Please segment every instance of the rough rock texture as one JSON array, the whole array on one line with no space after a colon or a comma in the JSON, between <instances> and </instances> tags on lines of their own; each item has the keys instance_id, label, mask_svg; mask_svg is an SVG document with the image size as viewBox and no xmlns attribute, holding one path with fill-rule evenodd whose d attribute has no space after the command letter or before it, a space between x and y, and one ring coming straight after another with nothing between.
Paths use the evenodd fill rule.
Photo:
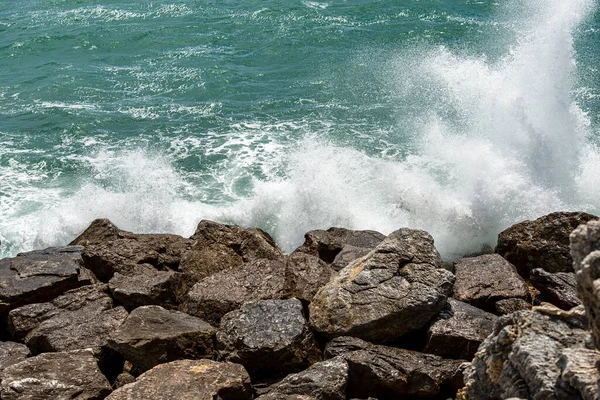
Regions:
<instances>
[{"instance_id":1,"label":"rough rock texture","mask_svg":"<svg viewBox=\"0 0 600 400\"><path fill-rule=\"evenodd\" d=\"M214 337L217 330L199 318L193 317L178 311L167 310L159 306L142 306L133 310L124 323L111 334L108 343L109 347L120 353L133 364L136 372L144 372L159 364L181 359L191 359L212 358L214 354Z\"/></svg>"},{"instance_id":2,"label":"rough rock texture","mask_svg":"<svg viewBox=\"0 0 600 400\"><path fill-rule=\"evenodd\" d=\"M285 257L285 297L292 298L297 298L310 303L319 289L329 282L336 271L317 257L311 255L300 253L296 253Z\"/></svg>"},{"instance_id":3,"label":"rough rock texture","mask_svg":"<svg viewBox=\"0 0 600 400\"><path fill-rule=\"evenodd\" d=\"M281 260L260 259L245 264L240 267L218 272L198 282L185 297L180 311L202 318L212 324L218 325L223 315L240 307L246 301L269 299L280 299L286 297L285 278L285 261Z\"/></svg>"},{"instance_id":4,"label":"rough rock texture","mask_svg":"<svg viewBox=\"0 0 600 400\"><path fill-rule=\"evenodd\" d=\"M528 399L579 399L582 393L578 387L569 383L569 379L564 380L561 368L557 363L561 358L568 357L570 351L587 348L590 336L581 306L568 311L561 310L553 307L537 307L530 311L521 311L499 318L493 333L484 341L472 362L465 371L465 387L459 393L458 399L502 399L513 397Z\"/></svg>"},{"instance_id":5,"label":"rough rock texture","mask_svg":"<svg viewBox=\"0 0 600 400\"><path fill-rule=\"evenodd\" d=\"M573 272L572 261L569 249L569 235L578 226L598 217L586 213L576 212L555 212L539 218L533 221L524 221L509 228L499 234L496 252L513 264L522 276L527 277L532 269L541 268L551 273L562 272Z\"/></svg>"},{"instance_id":6,"label":"rough rock texture","mask_svg":"<svg viewBox=\"0 0 600 400\"><path fill-rule=\"evenodd\" d=\"M355 260L363 257L367 255L374 248L369 248L357 247L349 245L345 245L342 249L337 255L334 260L330 265L334 270L339 271Z\"/></svg>"},{"instance_id":7,"label":"rough rock texture","mask_svg":"<svg viewBox=\"0 0 600 400\"><path fill-rule=\"evenodd\" d=\"M34 355L43 352L63 351L88 348L92 348L98 353L105 347L109 333L121 325L127 317L128 313L123 307L113 308L113 300L106 294L107 286L102 284L83 287L70 291L48 303L34 304L12 310L9 314L9 327L14 337L23 339Z\"/></svg>"},{"instance_id":8,"label":"rough rock texture","mask_svg":"<svg viewBox=\"0 0 600 400\"><path fill-rule=\"evenodd\" d=\"M462 379L460 366L465 360L445 360L437 356L408 350L371 344L356 338L348 337L340 337L333 340L326 346L325 353L326 358L342 356L349 363L349 379L347 393L350 397L366 398L372 395L380 400L420 397L429 397L452 394L458 387L462 386Z\"/></svg>"},{"instance_id":9,"label":"rough rock texture","mask_svg":"<svg viewBox=\"0 0 600 400\"><path fill-rule=\"evenodd\" d=\"M242 365L225 362L217 362L209 360L181 360L159 365L138 377L136 382L121 387L108 396L107 400L239 400L252 400L252 388L249 376Z\"/></svg>"},{"instance_id":10,"label":"rough rock texture","mask_svg":"<svg viewBox=\"0 0 600 400\"><path fill-rule=\"evenodd\" d=\"M527 284L518 274L514 266L497 254L489 254L476 257L459 259L455 263L455 272L456 280L454 285L452 297L459 300L489 311L493 311L498 300L513 298L527 299L529 295Z\"/></svg>"},{"instance_id":11,"label":"rough rock texture","mask_svg":"<svg viewBox=\"0 0 600 400\"><path fill-rule=\"evenodd\" d=\"M180 271L190 275L199 280L220 271L238 266L243 263L263 258L273 260L280 259L284 255L269 235L260 229L250 228L242 228L237 226L220 224L215 222L203 220L199 224L194 235L190 238L193 242L191 248L182 259Z\"/></svg>"},{"instance_id":12,"label":"rough rock texture","mask_svg":"<svg viewBox=\"0 0 600 400\"><path fill-rule=\"evenodd\" d=\"M266 394L257 398L263 400L278 400L290 398L295 398L290 396L305 396L309 399L328 400L346 400L346 389L348 378L348 364L343 357L335 357L335 358L314 364L306 370L296 374L289 375L279 382L269 387Z\"/></svg>"},{"instance_id":13,"label":"rough rock texture","mask_svg":"<svg viewBox=\"0 0 600 400\"><path fill-rule=\"evenodd\" d=\"M373 341L392 341L409 331L421 328L442 309L451 290L454 277L451 273L441 268L441 260L430 235L423 231L407 229L400 229L389 236L366 257L355 261L346 267L331 279L329 283L318 291L310 305L310 323L314 330L330 337L349 335Z\"/></svg>"},{"instance_id":14,"label":"rough rock texture","mask_svg":"<svg viewBox=\"0 0 600 400\"><path fill-rule=\"evenodd\" d=\"M600 359L600 351L582 348L568 349L563 350L562 355L557 363L561 371L561 379L576 391L585 400L597 400L600 396L600 389L597 384L600 382L600 375L597 364Z\"/></svg>"},{"instance_id":15,"label":"rough rock texture","mask_svg":"<svg viewBox=\"0 0 600 400\"><path fill-rule=\"evenodd\" d=\"M296 252L307 253L318 257L327 263L333 263L338 255L347 246L349 246L345 255L336 261L337 266L339 270L355 259L362 256L361 254L354 258L350 255L350 247L357 254L362 253L365 249L371 250L381 243L385 239L385 235L375 231L363 230L365 231L355 231L342 228L333 227L326 230L313 230L305 234L305 241L303 245L294 251ZM360 249L363 251L356 251Z\"/></svg>"},{"instance_id":16,"label":"rough rock texture","mask_svg":"<svg viewBox=\"0 0 600 400\"><path fill-rule=\"evenodd\" d=\"M81 265L81 247L71 246L70 247L54 248L26 253L22 253L15 258L0 259L0 314L23 305L39 302L49 301L68 290L92 283L93 278L89 274Z\"/></svg>"},{"instance_id":17,"label":"rough rock texture","mask_svg":"<svg viewBox=\"0 0 600 400\"><path fill-rule=\"evenodd\" d=\"M531 284L541 293L544 301L551 303L560 308L567 310L573 307L580 305L581 301L577 298L576 287L576 279L574 273L558 272L560 273L550 273L540 268L531 271L530 278Z\"/></svg>"},{"instance_id":18,"label":"rough rock texture","mask_svg":"<svg viewBox=\"0 0 600 400\"><path fill-rule=\"evenodd\" d=\"M79 350L69 352L47 353L32 357L4 369L0 374L0 397L4 400L40 400L44 399L61 400L82 400L89 399L100 400L110 393L110 384L100 371L92 352L88 350Z\"/></svg>"},{"instance_id":19,"label":"rough rock texture","mask_svg":"<svg viewBox=\"0 0 600 400\"><path fill-rule=\"evenodd\" d=\"M532 305L528 302L522 299L514 298L509 299L505 299L497 301L495 305L495 310L496 314L501 315L505 315L510 314L517 311L528 310L532 309Z\"/></svg>"},{"instance_id":20,"label":"rough rock texture","mask_svg":"<svg viewBox=\"0 0 600 400\"><path fill-rule=\"evenodd\" d=\"M9 366L15 364L24 360L31 355L29 349L24 345L19 343L11 342L0 342L0 371Z\"/></svg>"},{"instance_id":21,"label":"rough rock texture","mask_svg":"<svg viewBox=\"0 0 600 400\"><path fill-rule=\"evenodd\" d=\"M436 318L427 331L427 342L424 351L446 358L462 359L471 360L475 354L479 345L493 330L497 317L490 313L484 311L465 303L452 299L448 299L448 304Z\"/></svg>"},{"instance_id":22,"label":"rough rock texture","mask_svg":"<svg viewBox=\"0 0 600 400\"><path fill-rule=\"evenodd\" d=\"M267 300L245 303L240 309L227 314L223 318L216 337L219 354L222 359L242 364L254 378L283 376L289 373L297 372L320 360L321 355L304 315L301 302L295 298L287 300Z\"/></svg>"}]
</instances>

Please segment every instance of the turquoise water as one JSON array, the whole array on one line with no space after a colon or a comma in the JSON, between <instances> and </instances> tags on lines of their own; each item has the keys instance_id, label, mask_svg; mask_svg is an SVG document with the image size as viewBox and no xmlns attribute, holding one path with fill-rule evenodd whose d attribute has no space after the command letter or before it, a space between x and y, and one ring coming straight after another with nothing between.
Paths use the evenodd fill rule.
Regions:
<instances>
[{"instance_id":1,"label":"turquoise water","mask_svg":"<svg viewBox=\"0 0 600 400\"><path fill-rule=\"evenodd\" d=\"M497 232L518 221L565 208L600 213L600 133L600 15L593 0L527 0L503 2L455 0L397 1L104 1L100 5L81 0L0 1L0 255L69 242L95 218L105 216L124 229L140 232L171 232L190 236L200 218L265 228L286 251L298 246L306 230L334 226L389 232L405 225L428 230L445 256L451 257L494 244Z\"/></svg>"}]
</instances>

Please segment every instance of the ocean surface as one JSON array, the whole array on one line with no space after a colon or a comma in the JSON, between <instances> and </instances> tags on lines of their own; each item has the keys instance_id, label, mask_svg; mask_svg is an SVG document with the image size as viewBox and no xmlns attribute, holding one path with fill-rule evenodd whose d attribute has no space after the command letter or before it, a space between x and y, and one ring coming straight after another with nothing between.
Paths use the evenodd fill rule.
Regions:
<instances>
[{"instance_id":1,"label":"ocean surface","mask_svg":"<svg viewBox=\"0 0 600 400\"><path fill-rule=\"evenodd\" d=\"M68 243L97 217L109 218L122 229L138 232L169 232L190 236L201 218L264 228L287 252L301 244L305 231L333 226L388 232L406 226L430 231L446 259L494 245L499 232L514 223L559 210L600 211L600 14L594 0L268 0L170 1L0 0L0 256L11 256L21 251Z\"/></svg>"}]
</instances>

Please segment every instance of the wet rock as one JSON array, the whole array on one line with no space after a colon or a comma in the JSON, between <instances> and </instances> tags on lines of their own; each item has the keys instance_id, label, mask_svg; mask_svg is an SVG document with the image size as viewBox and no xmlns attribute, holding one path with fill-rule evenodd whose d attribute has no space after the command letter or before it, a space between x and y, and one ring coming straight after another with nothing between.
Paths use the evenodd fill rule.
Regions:
<instances>
[{"instance_id":1,"label":"wet rock","mask_svg":"<svg viewBox=\"0 0 600 400\"><path fill-rule=\"evenodd\" d=\"M269 387L267 393L257 398L263 400L300 399L300 398L326 400L346 400L346 389L348 378L348 363L341 357L335 357L335 358L314 364L306 370L296 374L289 375L279 382Z\"/></svg>"},{"instance_id":2,"label":"wet rock","mask_svg":"<svg viewBox=\"0 0 600 400\"><path fill-rule=\"evenodd\" d=\"M578 226L598 217L586 213L576 212L555 212L539 218L533 221L524 221L509 228L499 234L496 252L512 263L523 277L528 277L531 270L541 268L551 273L562 272L573 272L572 261L569 249L569 235Z\"/></svg>"},{"instance_id":3,"label":"wet rock","mask_svg":"<svg viewBox=\"0 0 600 400\"><path fill-rule=\"evenodd\" d=\"M577 297L576 288L576 279L574 273L558 272L560 273L550 273L540 268L531 271L530 278L531 283L541 294L544 300L551 303L560 308L568 310L582 303Z\"/></svg>"},{"instance_id":4,"label":"wet rock","mask_svg":"<svg viewBox=\"0 0 600 400\"><path fill-rule=\"evenodd\" d=\"M289 373L297 372L320 360L321 355L304 315L301 302L295 298L287 300L267 300L245 303L240 309L227 314L223 318L216 337L219 354L222 359L244 365L253 378L273 377L284 376Z\"/></svg>"},{"instance_id":5,"label":"wet rock","mask_svg":"<svg viewBox=\"0 0 600 400\"><path fill-rule=\"evenodd\" d=\"M510 314L517 311L525 310L529 310L533 307L530 303L522 299L514 298L509 299L505 299L497 301L495 305L495 310L496 314L501 315L505 315Z\"/></svg>"},{"instance_id":6,"label":"wet rock","mask_svg":"<svg viewBox=\"0 0 600 400\"><path fill-rule=\"evenodd\" d=\"M108 396L106 400L211 400L215 399L240 400L252 400L252 388L249 376L242 365L225 362L217 362L209 360L180 360L164 364L158 365L151 370L139 376L135 382L121 387Z\"/></svg>"},{"instance_id":7,"label":"wet rock","mask_svg":"<svg viewBox=\"0 0 600 400\"><path fill-rule=\"evenodd\" d=\"M333 340L326 346L325 353L326 358L339 356L343 357L349 364L349 379L347 393L349 397L365 398L373 396L380 400L405 398L441 396L445 395L450 396L462 385L462 377L460 369L463 360L445 360L437 356L414 351L378 345L374 345L359 339L350 337L340 337Z\"/></svg>"},{"instance_id":8,"label":"wet rock","mask_svg":"<svg viewBox=\"0 0 600 400\"><path fill-rule=\"evenodd\" d=\"M108 381L100 371L92 352L88 350L79 350L69 352L47 353L32 357L4 369L0 374L0 397L4 400L40 399L67 400L75 399L80 400L90 399L100 400L109 394L111 389Z\"/></svg>"},{"instance_id":9,"label":"wet rock","mask_svg":"<svg viewBox=\"0 0 600 400\"><path fill-rule=\"evenodd\" d=\"M48 303L34 304L12 310L9 314L9 326L16 338L23 337L24 342L34 354L89 348L93 348L96 354L100 354L106 344L109 333L121 325L127 317L127 311L122 307L113 308L113 300L106 294L107 285L92 285L70 291Z\"/></svg>"},{"instance_id":10,"label":"wet rock","mask_svg":"<svg viewBox=\"0 0 600 400\"><path fill-rule=\"evenodd\" d=\"M297 253L285 257L285 297L292 298L296 298L308 302L312 301L315 295L320 288L327 284L336 271L318 258L307 254Z\"/></svg>"},{"instance_id":11,"label":"wet rock","mask_svg":"<svg viewBox=\"0 0 600 400\"><path fill-rule=\"evenodd\" d=\"M305 234L305 240L304 244L294 251L316 256L327 263L333 263L338 255L347 245L348 247L345 255L338 259L336 264L339 269L343 268L350 262L354 260L350 254L351 247L355 253L362 253L356 249L371 250L381 243L385 239L385 235L375 231L366 230L360 231L355 231L342 228L333 227L326 230L313 230Z\"/></svg>"},{"instance_id":12,"label":"wet rock","mask_svg":"<svg viewBox=\"0 0 600 400\"><path fill-rule=\"evenodd\" d=\"M159 306L152 305L137 308L131 312L124 323L111 334L108 343L109 347L123 355L127 360L131 362L137 372L144 372L159 364L181 359L193 359L210 358L214 356L214 337L217 330L199 318L193 317L178 311L167 310Z\"/></svg>"},{"instance_id":13,"label":"wet rock","mask_svg":"<svg viewBox=\"0 0 600 400\"><path fill-rule=\"evenodd\" d=\"M471 360L475 354L479 345L493 330L497 317L490 313L484 311L465 303L450 298L447 305L434 320L427 332L427 342L424 351L430 353L446 358L461 359Z\"/></svg>"},{"instance_id":14,"label":"wet rock","mask_svg":"<svg viewBox=\"0 0 600 400\"><path fill-rule=\"evenodd\" d=\"M583 310L579 308L565 311L552 307L537 307L530 311L522 311L500 317L491 335L482 344L474 359L465 370L465 387L459 392L458 399L503 399L513 397L529 399L573 399L580 398L581 393L577 387L563 379L561 369L556 363L569 351L575 349L585 349L589 340L589 332L585 327Z\"/></svg>"},{"instance_id":15,"label":"wet rock","mask_svg":"<svg viewBox=\"0 0 600 400\"><path fill-rule=\"evenodd\" d=\"M451 290L454 277L451 273L441 268L441 259L433 244L433 240L430 235L423 231L407 229L400 229L389 236L366 257L355 261L346 267L331 279L329 283L318 291L310 305L310 323L314 330L329 337L348 335L374 341L393 341L407 332L421 328L444 307L447 297Z\"/></svg>"},{"instance_id":16,"label":"wet rock","mask_svg":"<svg viewBox=\"0 0 600 400\"><path fill-rule=\"evenodd\" d=\"M15 364L24 360L31 355L29 349L24 345L19 343L11 342L0 342L0 371L9 366Z\"/></svg>"},{"instance_id":17,"label":"wet rock","mask_svg":"<svg viewBox=\"0 0 600 400\"><path fill-rule=\"evenodd\" d=\"M529 293L527 285L518 274L514 266L497 254L489 254L476 257L459 259L455 263L455 274L456 278L452 296L456 299L473 305L484 310L493 311L496 302L503 299L514 298L528 299Z\"/></svg>"}]
</instances>

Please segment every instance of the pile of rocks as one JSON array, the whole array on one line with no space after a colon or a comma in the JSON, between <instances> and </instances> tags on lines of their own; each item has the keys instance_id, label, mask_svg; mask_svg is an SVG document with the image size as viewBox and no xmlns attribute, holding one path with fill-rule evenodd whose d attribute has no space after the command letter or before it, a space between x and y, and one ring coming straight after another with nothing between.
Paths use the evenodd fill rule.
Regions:
<instances>
[{"instance_id":1,"label":"pile of rocks","mask_svg":"<svg viewBox=\"0 0 600 400\"><path fill-rule=\"evenodd\" d=\"M596 217L582 213L556 213L516 225L500 234L496 253L456 260L452 266L442 262L429 233L402 228L387 236L371 231L354 231L338 228L307 232L303 246L285 255L265 231L202 221L191 238L160 234L136 234L120 230L108 220L97 220L68 246L26 253L0 262L0 399L273 399L308 400L452 398L473 399L517 397L526 398L598 398L597 346L600 342L600 298L594 284L600 252L600 222L590 222L573 233L573 259L569 252L569 233ZM583 299L593 328L593 338L579 299Z\"/></svg>"}]
</instances>

